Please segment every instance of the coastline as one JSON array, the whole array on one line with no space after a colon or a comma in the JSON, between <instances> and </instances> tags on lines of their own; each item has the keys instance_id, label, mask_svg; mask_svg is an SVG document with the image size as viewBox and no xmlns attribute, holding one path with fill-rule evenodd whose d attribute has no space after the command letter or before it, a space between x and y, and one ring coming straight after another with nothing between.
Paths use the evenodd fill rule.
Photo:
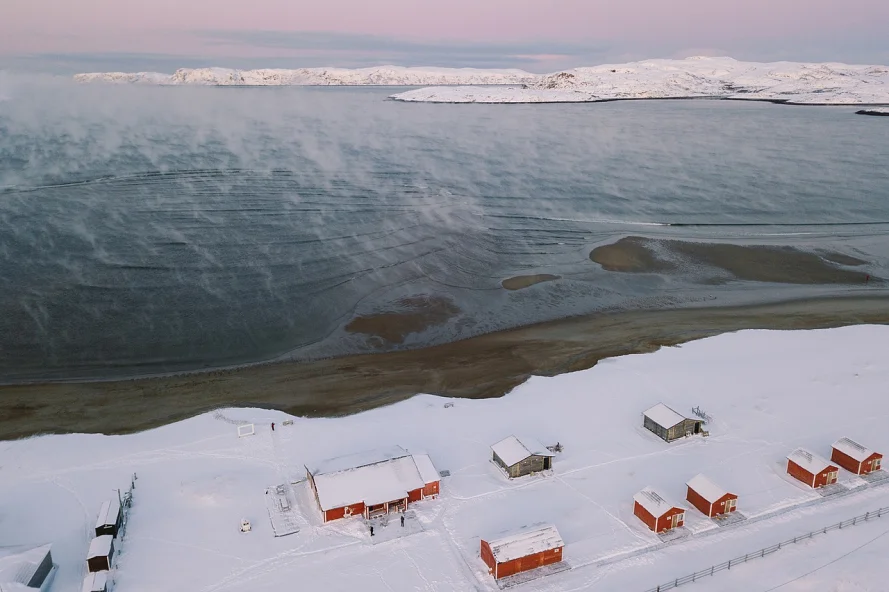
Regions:
<instances>
[{"instance_id":1,"label":"coastline","mask_svg":"<svg viewBox=\"0 0 889 592\"><path fill-rule=\"evenodd\" d=\"M247 406L277 409L294 415L323 417L347 415L393 403L421 392L461 398L489 398L502 396L534 374L548 376L590 368L604 358L646 352L718 334L746 329L817 329L859 324L889 324L889 295L872 295L819 298L733 307L710 307L600 313L530 325L421 349L347 356L309 362L285 362L183 375L102 382L55 383L0 386L0 441L50 433L131 433L178 421L216 408Z\"/></svg>"}]
</instances>

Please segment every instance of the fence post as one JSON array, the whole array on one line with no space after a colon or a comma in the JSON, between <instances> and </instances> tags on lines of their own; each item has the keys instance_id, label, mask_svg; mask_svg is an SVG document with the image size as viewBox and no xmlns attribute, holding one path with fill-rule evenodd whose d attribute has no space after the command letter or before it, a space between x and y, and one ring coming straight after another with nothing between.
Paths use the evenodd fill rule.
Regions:
<instances>
[{"instance_id":1,"label":"fence post","mask_svg":"<svg viewBox=\"0 0 889 592\"><path fill-rule=\"evenodd\" d=\"M780 550L782 547L782 543L779 542L778 546L778 550Z\"/></svg>"},{"instance_id":2,"label":"fence post","mask_svg":"<svg viewBox=\"0 0 889 592\"><path fill-rule=\"evenodd\" d=\"M852 525L856 525L857 521L857 517L855 517L854 516Z\"/></svg>"},{"instance_id":3,"label":"fence post","mask_svg":"<svg viewBox=\"0 0 889 592\"><path fill-rule=\"evenodd\" d=\"M712 576L714 574L714 570L715 566L711 566L711 570L710 575Z\"/></svg>"},{"instance_id":4,"label":"fence post","mask_svg":"<svg viewBox=\"0 0 889 592\"><path fill-rule=\"evenodd\" d=\"M749 560L748 559L749 554L745 554L745 558L744 561L745 563Z\"/></svg>"},{"instance_id":5,"label":"fence post","mask_svg":"<svg viewBox=\"0 0 889 592\"><path fill-rule=\"evenodd\" d=\"M731 568L732 562L731 558L728 562L728 567L729 571Z\"/></svg>"},{"instance_id":6,"label":"fence post","mask_svg":"<svg viewBox=\"0 0 889 592\"><path fill-rule=\"evenodd\" d=\"M761 557L764 557L765 548L764 547L761 551Z\"/></svg>"}]
</instances>

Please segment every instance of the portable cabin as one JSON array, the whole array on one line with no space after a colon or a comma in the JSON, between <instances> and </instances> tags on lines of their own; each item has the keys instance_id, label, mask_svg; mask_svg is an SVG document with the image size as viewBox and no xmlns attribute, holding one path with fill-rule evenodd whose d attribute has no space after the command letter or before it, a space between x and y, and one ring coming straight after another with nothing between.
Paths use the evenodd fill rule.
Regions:
<instances>
[{"instance_id":1,"label":"portable cabin","mask_svg":"<svg viewBox=\"0 0 889 592\"><path fill-rule=\"evenodd\" d=\"M656 405L646 410L643 414L643 427L654 433L667 442L696 434L707 435L703 428L703 420L688 418L662 403Z\"/></svg>"},{"instance_id":2,"label":"portable cabin","mask_svg":"<svg viewBox=\"0 0 889 592\"><path fill-rule=\"evenodd\" d=\"M813 488L819 488L837 482L838 467L821 457L803 448L798 448L787 456L787 473L798 480Z\"/></svg>"},{"instance_id":3,"label":"portable cabin","mask_svg":"<svg viewBox=\"0 0 889 592\"><path fill-rule=\"evenodd\" d=\"M99 572L91 572L85 577L83 582L81 592L108 592L108 571L101 571Z\"/></svg>"},{"instance_id":4,"label":"portable cabin","mask_svg":"<svg viewBox=\"0 0 889 592\"><path fill-rule=\"evenodd\" d=\"M57 567L53 562L50 543L36 548L19 547L5 548L0 547L0 590L20 591L37 591L44 592L50 588Z\"/></svg>"},{"instance_id":5,"label":"portable cabin","mask_svg":"<svg viewBox=\"0 0 889 592\"><path fill-rule=\"evenodd\" d=\"M634 495L634 515L644 522L653 532L658 533L684 526L685 509L669 502L649 486Z\"/></svg>"},{"instance_id":6,"label":"portable cabin","mask_svg":"<svg viewBox=\"0 0 889 592\"><path fill-rule=\"evenodd\" d=\"M95 536L111 535L113 537L117 537L122 523L122 514L119 500L106 500L102 505L99 512L95 528Z\"/></svg>"},{"instance_id":7,"label":"portable cabin","mask_svg":"<svg viewBox=\"0 0 889 592\"><path fill-rule=\"evenodd\" d=\"M491 446L494 462L502 468L510 478L514 478L550 469L552 468L552 460L555 454L549 450L534 438L525 436L520 439L512 434Z\"/></svg>"},{"instance_id":8,"label":"portable cabin","mask_svg":"<svg viewBox=\"0 0 889 592\"><path fill-rule=\"evenodd\" d=\"M841 467L857 475L867 474L881 469L881 460L883 455L868 448L848 438L842 438L833 444L832 448L831 461L837 464Z\"/></svg>"},{"instance_id":9,"label":"portable cabin","mask_svg":"<svg viewBox=\"0 0 889 592\"><path fill-rule=\"evenodd\" d=\"M555 526L547 524L535 524L509 533L488 541L483 539L480 543L480 555L495 580L562 561L564 543Z\"/></svg>"},{"instance_id":10,"label":"portable cabin","mask_svg":"<svg viewBox=\"0 0 889 592\"><path fill-rule=\"evenodd\" d=\"M736 510L738 496L725 490L700 473L687 482L687 500L697 509L709 517L728 514Z\"/></svg>"},{"instance_id":11,"label":"portable cabin","mask_svg":"<svg viewBox=\"0 0 889 592\"><path fill-rule=\"evenodd\" d=\"M109 571L113 565L114 547L114 538L110 535L104 535L93 538L90 544L87 557L88 572L94 572Z\"/></svg>"}]
</instances>

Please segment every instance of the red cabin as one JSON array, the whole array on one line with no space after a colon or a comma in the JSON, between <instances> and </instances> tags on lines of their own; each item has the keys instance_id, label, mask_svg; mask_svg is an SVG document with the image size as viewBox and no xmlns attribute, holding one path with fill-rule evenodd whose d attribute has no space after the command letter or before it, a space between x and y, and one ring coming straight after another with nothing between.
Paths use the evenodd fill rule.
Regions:
<instances>
[{"instance_id":1,"label":"red cabin","mask_svg":"<svg viewBox=\"0 0 889 592\"><path fill-rule=\"evenodd\" d=\"M687 482L687 500L697 509L709 517L728 514L736 510L738 496L728 492L703 475L699 474Z\"/></svg>"},{"instance_id":2,"label":"red cabin","mask_svg":"<svg viewBox=\"0 0 889 592\"><path fill-rule=\"evenodd\" d=\"M837 464L843 468L857 475L867 474L881 469L881 460L883 455L865 447L848 438L842 438L833 444L831 457L831 461Z\"/></svg>"},{"instance_id":3,"label":"red cabin","mask_svg":"<svg viewBox=\"0 0 889 592\"><path fill-rule=\"evenodd\" d=\"M482 559L489 568L489 572L497 579L562 561L564 543L555 526L545 524L537 524L513 532L491 541L480 540L480 554Z\"/></svg>"},{"instance_id":4,"label":"red cabin","mask_svg":"<svg viewBox=\"0 0 889 592\"><path fill-rule=\"evenodd\" d=\"M648 526L653 532L660 533L675 528L682 527L684 523L685 509L674 505L668 502L650 487L647 487L634 496L634 514Z\"/></svg>"},{"instance_id":5,"label":"red cabin","mask_svg":"<svg viewBox=\"0 0 889 592\"><path fill-rule=\"evenodd\" d=\"M837 482L838 468L825 459L807 450L799 448L787 456L787 470L788 474L812 488L819 488Z\"/></svg>"}]
</instances>

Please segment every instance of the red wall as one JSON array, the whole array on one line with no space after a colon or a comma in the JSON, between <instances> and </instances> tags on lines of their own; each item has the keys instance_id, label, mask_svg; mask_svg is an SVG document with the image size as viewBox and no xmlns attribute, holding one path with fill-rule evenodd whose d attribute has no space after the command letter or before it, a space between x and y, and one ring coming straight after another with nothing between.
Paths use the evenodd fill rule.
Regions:
<instances>
[{"instance_id":1,"label":"red wall","mask_svg":"<svg viewBox=\"0 0 889 592\"><path fill-rule=\"evenodd\" d=\"M423 489L423 497L429 497L437 495L440 493L440 483L441 482L437 481L432 483L426 484Z\"/></svg>"},{"instance_id":2,"label":"red wall","mask_svg":"<svg viewBox=\"0 0 889 592\"><path fill-rule=\"evenodd\" d=\"M697 509L709 517L711 517L725 513L725 503L732 499L737 500L738 496L734 494L728 493L717 500L712 505L706 499L690 487L688 487L687 500ZM738 509L734 505L730 510L730 512Z\"/></svg>"},{"instance_id":3,"label":"red wall","mask_svg":"<svg viewBox=\"0 0 889 592\"><path fill-rule=\"evenodd\" d=\"M640 504L634 500L634 515L644 522L651 530L656 532L656 519Z\"/></svg>"},{"instance_id":4,"label":"red wall","mask_svg":"<svg viewBox=\"0 0 889 592\"><path fill-rule=\"evenodd\" d=\"M822 472L814 476L814 486L813 483L813 475L809 472L792 461L788 459L788 464L787 473L811 487L819 488L827 485L827 474L833 471L837 471L838 467L830 465Z\"/></svg>"},{"instance_id":5,"label":"red wall","mask_svg":"<svg viewBox=\"0 0 889 592\"><path fill-rule=\"evenodd\" d=\"M499 579L522 572L559 562L562 560L562 548L560 548L541 552L523 557L510 561L498 564L496 568L496 578Z\"/></svg>"},{"instance_id":6,"label":"red wall","mask_svg":"<svg viewBox=\"0 0 889 592\"><path fill-rule=\"evenodd\" d=\"M684 513L683 509L674 507L668 511L662 516L656 519L640 504L634 500L634 514L638 517L653 531L657 533L672 528L672 516ZM678 528L684 525L684 520L677 525Z\"/></svg>"},{"instance_id":7,"label":"red wall","mask_svg":"<svg viewBox=\"0 0 889 592\"><path fill-rule=\"evenodd\" d=\"M412 491L408 492L408 502L414 502L419 501L422 497L422 489L417 489Z\"/></svg>"},{"instance_id":8,"label":"red wall","mask_svg":"<svg viewBox=\"0 0 889 592\"><path fill-rule=\"evenodd\" d=\"M351 508L351 516L360 515L362 516L365 508L363 503L359 503L348 506L327 510L324 514L324 521L326 522L345 517L345 511L346 507Z\"/></svg>"},{"instance_id":9,"label":"red wall","mask_svg":"<svg viewBox=\"0 0 889 592\"><path fill-rule=\"evenodd\" d=\"M841 451L834 448L830 460L845 469L856 474L866 474L872 472L872 461L878 458L882 458L882 454L874 453L860 463L851 457Z\"/></svg>"},{"instance_id":10,"label":"red wall","mask_svg":"<svg viewBox=\"0 0 889 592\"><path fill-rule=\"evenodd\" d=\"M489 568L489 573L494 574L495 567L496 563L489 545L485 540L481 540L480 547L480 553L481 557L484 562Z\"/></svg>"},{"instance_id":11,"label":"red wall","mask_svg":"<svg viewBox=\"0 0 889 592\"><path fill-rule=\"evenodd\" d=\"M658 528L656 532L662 532L672 528L672 516L679 514L685 514L683 509L674 507L658 518L657 523ZM676 528L684 526L684 520L679 522Z\"/></svg>"}]
</instances>

